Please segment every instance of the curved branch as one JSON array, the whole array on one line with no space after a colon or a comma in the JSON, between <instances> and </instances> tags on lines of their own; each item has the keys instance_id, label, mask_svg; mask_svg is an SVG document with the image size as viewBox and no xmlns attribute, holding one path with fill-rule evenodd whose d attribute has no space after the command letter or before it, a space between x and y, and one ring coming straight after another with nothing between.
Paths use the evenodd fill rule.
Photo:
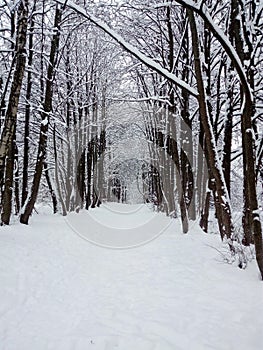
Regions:
<instances>
[{"instance_id":1,"label":"curved branch","mask_svg":"<svg viewBox=\"0 0 263 350\"><path fill-rule=\"evenodd\" d=\"M207 8L203 3L203 1L197 3L191 0L174 0L178 3L184 7L193 11L199 15L204 21L207 25L209 29L222 46L227 54L231 60L237 72L245 92L247 102L250 103L253 99L251 89L246 76L243 66L237 53L235 49L227 37L217 24L215 24ZM166 2L162 3L155 5L159 7L171 6L172 2Z\"/></svg>"},{"instance_id":2,"label":"curved branch","mask_svg":"<svg viewBox=\"0 0 263 350\"><path fill-rule=\"evenodd\" d=\"M128 52L133 56L137 58L140 62L144 63L148 68L152 69L157 72L171 82L177 85L188 92L191 95L197 98L198 94L197 90L192 87L180 79L175 75L164 68L158 63L157 63L151 58L147 56L141 52L135 47L127 42L117 33L113 30L105 23L87 12L82 8L73 2L68 0L66 3L68 8L69 7L86 18L91 22L108 34L111 37L119 44ZM65 4L65 0L54 0L63 5Z\"/></svg>"}]
</instances>

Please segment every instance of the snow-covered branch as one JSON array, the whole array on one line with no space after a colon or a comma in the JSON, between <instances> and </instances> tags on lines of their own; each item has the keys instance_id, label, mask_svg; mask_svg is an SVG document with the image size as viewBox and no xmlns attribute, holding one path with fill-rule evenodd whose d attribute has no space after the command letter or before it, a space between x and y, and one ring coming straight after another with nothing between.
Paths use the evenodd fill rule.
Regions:
<instances>
[{"instance_id":1,"label":"snow-covered branch","mask_svg":"<svg viewBox=\"0 0 263 350\"><path fill-rule=\"evenodd\" d=\"M101 29L105 32L117 42L128 52L133 56L150 68L157 72L170 81L174 83L183 89L187 90L192 96L197 97L198 95L197 90L192 87L177 77L177 76L161 66L160 64L155 62L154 59L150 58L141 52L135 47L124 40L118 33L113 30L105 23L99 19L94 16L90 14L84 9L79 6L71 1L67 1L67 6L69 7L78 13L82 15ZM54 0L64 6L65 0Z\"/></svg>"},{"instance_id":2,"label":"snow-covered branch","mask_svg":"<svg viewBox=\"0 0 263 350\"><path fill-rule=\"evenodd\" d=\"M246 76L243 66L237 53L235 49L227 37L217 24L216 24L211 16L207 7L203 2L197 3L191 0L174 0L176 2L187 8L192 10L199 15L205 22L211 31L222 46L229 57L233 63L238 74L241 82L246 92L246 97L252 100L252 96L251 89ZM161 7L171 6L172 2L165 2L162 4L160 3L156 5L158 8Z\"/></svg>"}]
</instances>

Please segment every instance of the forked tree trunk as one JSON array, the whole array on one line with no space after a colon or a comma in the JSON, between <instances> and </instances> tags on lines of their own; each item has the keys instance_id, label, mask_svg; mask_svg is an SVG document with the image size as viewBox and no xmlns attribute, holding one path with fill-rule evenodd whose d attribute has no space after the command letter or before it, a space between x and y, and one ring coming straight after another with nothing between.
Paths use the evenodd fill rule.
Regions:
<instances>
[{"instance_id":1,"label":"forked tree trunk","mask_svg":"<svg viewBox=\"0 0 263 350\"><path fill-rule=\"evenodd\" d=\"M204 132L207 154L207 160L215 181L215 191L216 195L215 202L218 202L218 209L217 216L221 237L231 238L233 231L233 227L231 213L231 209L229 201L229 197L225 182L223 173L220 167L218 154L216 149L216 145L211 124L209 119L208 110L206 102L206 96L203 79L201 65L200 56L199 41L194 14L192 10L188 9L187 12L189 19L192 36L192 44L194 56L195 69L198 92L199 92L198 100L200 117Z\"/></svg>"},{"instance_id":2,"label":"forked tree trunk","mask_svg":"<svg viewBox=\"0 0 263 350\"><path fill-rule=\"evenodd\" d=\"M41 116L42 121L40 129L39 144L35 172L30 197L20 218L20 222L24 224L28 224L29 217L33 210L37 197L41 178L42 174L43 166L46 156L47 148L47 142L49 121L50 113L52 109L53 87L53 83L55 72L55 66L57 58L57 53L59 45L60 27L62 12L58 7L56 10L54 24L54 30L55 32L52 38L51 45L49 61L46 83L45 99L44 101L43 112Z\"/></svg>"}]
</instances>

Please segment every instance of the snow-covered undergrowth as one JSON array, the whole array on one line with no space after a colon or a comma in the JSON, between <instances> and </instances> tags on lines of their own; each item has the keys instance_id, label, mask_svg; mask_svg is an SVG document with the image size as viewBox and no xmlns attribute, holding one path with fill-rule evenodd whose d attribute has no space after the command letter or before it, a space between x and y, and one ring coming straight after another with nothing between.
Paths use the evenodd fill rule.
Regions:
<instances>
[{"instance_id":1,"label":"snow-covered undergrowth","mask_svg":"<svg viewBox=\"0 0 263 350\"><path fill-rule=\"evenodd\" d=\"M198 225L193 225L189 234L185 235L180 233L180 224L175 220L159 237L147 244L131 249L116 250L99 247L82 238L73 231L63 217L43 214L33 216L29 226L15 224L0 230L0 350L142 350L221 349L258 350L262 348L263 312L263 293L255 262L250 263L246 270L240 270L236 266L224 263L218 251L222 247L218 235L206 235L199 230ZM109 226L110 215L103 209L96 209L93 213L93 217ZM90 231L94 228L92 219L87 225ZM120 213L120 225L123 225L123 213Z\"/></svg>"}]
</instances>

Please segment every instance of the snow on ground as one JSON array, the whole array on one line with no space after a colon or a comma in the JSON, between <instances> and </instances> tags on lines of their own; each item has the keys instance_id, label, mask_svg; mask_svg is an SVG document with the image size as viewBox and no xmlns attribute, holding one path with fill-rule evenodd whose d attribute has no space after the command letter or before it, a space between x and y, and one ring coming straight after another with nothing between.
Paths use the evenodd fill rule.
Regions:
<instances>
[{"instance_id":1,"label":"snow on ground","mask_svg":"<svg viewBox=\"0 0 263 350\"><path fill-rule=\"evenodd\" d=\"M178 350L185 349L204 350L208 349L221 350L245 349L262 350L263 310L262 284L259 280L255 262L251 263L245 271L230 265L222 262L222 258L216 249L222 248L218 235L204 235L195 224L188 235L181 234L179 223L175 221L159 237L144 245L131 249L107 249L93 244L82 238L72 230L64 218L58 215L40 214L33 217L29 226L16 224L0 229L0 350ZM94 219L112 227L111 217L119 218L122 230L124 212L109 214L109 208L93 210L91 220L82 223L92 232ZM133 219L127 218L131 234L133 225L136 232L136 223L140 221L143 210L134 210Z\"/></svg>"}]
</instances>

